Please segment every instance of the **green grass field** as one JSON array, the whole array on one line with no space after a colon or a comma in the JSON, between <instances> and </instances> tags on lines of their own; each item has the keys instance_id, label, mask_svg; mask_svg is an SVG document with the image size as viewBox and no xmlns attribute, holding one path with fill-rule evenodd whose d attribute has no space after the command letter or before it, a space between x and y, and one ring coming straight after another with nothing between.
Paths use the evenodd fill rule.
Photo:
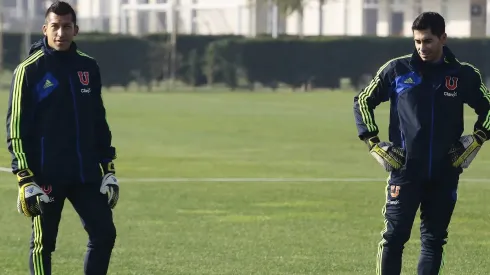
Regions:
<instances>
[{"instance_id":1,"label":"green grass field","mask_svg":"<svg viewBox=\"0 0 490 275\"><path fill-rule=\"evenodd\" d=\"M118 236L109 273L118 275L135 274L330 274L334 275L375 274L377 248L383 223L381 214L386 174L370 156L365 145L358 140L352 112L352 93L195 93L177 94L105 93L108 115L119 157L115 163L122 186L121 200L115 211ZM459 192L459 200L449 232L445 274L488 274L490 246L490 203L484 201L490 198L490 179L486 181L490 164L490 149L484 148L472 166L464 173ZM30 235L30 221L16 213L17 188L13 175L2 172L0 190L3 199L0 203L0 274L15 275L28 274L28 242ZM56 250L53 256L54 274L83 274L83 258L87 237L72 206L66 203ZM420 242L417 219L410 240L405 249L404 274L415 274ZM315 182L286 181L272 182L264 180L246 182L246 178L325 178L330 180ZM388 108L384 105L376 110L376 117L384 138L387 132ZM198 181L203 178L245 178L238 182ZM0 166L8 167L10 158L5 146L0 155ZM6 112L7 93L1 93L1 114ZM472 112L467 112L467 130L471 128L475 118ZM167 178L190 178L197 179L184 182L168 182Z\"/></svg>"}]
</instances>

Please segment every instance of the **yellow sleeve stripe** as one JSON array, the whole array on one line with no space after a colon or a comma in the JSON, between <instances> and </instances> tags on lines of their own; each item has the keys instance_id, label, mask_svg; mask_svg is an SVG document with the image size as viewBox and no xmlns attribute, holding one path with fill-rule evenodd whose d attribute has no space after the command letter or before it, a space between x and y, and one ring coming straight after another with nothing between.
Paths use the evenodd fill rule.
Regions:
<instances>
[{"instance_id":1,"label":"yellow sleeve stripe","mask_svg":"<svg viewBox=\"0 0 490 275\"><path fill-rule=\"evenodd\" d=\"M378 85L380 81L380 79L378 75L376 75L372 81L370 83L359 96L359 100L358 100L360 108L361 116L369 132L372 132L376 130L376 126L372 117L370 114L369 109L367 102L367 100L371 95L374 90Z\"/></svg>"},{"instance_id":2,"label":"yellow sleeve stripe","mask_svg":"<svg viewBox=\"0 0 490 275\"><path fill-rule=\"evenodd\" d=\"M14 154L18 161L18 169L27 169L27 163L24 151L23 150L22 142L20 132L20 121L22 110L21 111L22 94L23 84L25 80L25 73L26 67L35 62L42 56L44 55L43 51L39 50L29 57L19 65L16 69L14 81L12 91L12 101L11 105L12 111L10 125L10 137Z\"/></svg>"},{"instance_id":3,"label":"yellow sleeve stripe","mask_svg":"<svg viewBox=\"0 0 490 275\"><path fill-rule=\"evenodd\" d=\"M465 62L460 62L460 64L468 66L472 68L478 75L480 79L480 83L481 83L479 90L483 93L483 98L485 98L488 102L490 106L490 94L488 89L485 85L482 78L480 71L473 65L469 63ZM484 122L483 121L482 125L485 129L490 131L490 111L489 111Z\"/></svg>"},{"instance_id":4,"label":"yellow sleeve stripe","mask_svg":"<svg viewBox=\"0 0 490 275\"><path fill-rule=\"evenodd\" d=\"M382 66L380 68L377 72L376 75L367 87L360 93L358 102L360 107L359 107L362 119L366 126L369 132L374 132L377 128L373 118L370 113L369 107L367 102L368 98L372 95L373 92L378 86L381 81L380 75L383 70L392 62L396 60L406 58L411 56L411 54L391 59Z\"/></svg>"},{"instance_id":5,"label":"yellow sleeve stripe","mask_svg":"<svg viewBox=\"0 0 490 275\"><path fill-rule=\"evenodd\" d=\"M77 50L77 53L81 56L89 58L94 59L94 58L90 56L79 50Z\"/></svg>"}]
</instances>

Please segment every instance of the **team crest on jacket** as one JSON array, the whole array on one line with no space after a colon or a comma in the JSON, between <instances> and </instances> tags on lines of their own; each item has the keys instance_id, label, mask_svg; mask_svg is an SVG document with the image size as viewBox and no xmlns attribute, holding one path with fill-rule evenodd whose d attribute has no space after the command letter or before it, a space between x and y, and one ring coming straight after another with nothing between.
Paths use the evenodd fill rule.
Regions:
<instances>
[{"instance_id":1,"label":"team crest on jacket","mask_svg":"<svg viewBox=\"0 0 490 275\"><path fill-rule=\"evenodd\" d=\"M81 84L85 85L85 86L89 84L89 72L85 71L84 72L80 71L76 72L78 73L79 81L80 79Z\"/></svg>"},{"instance_id":2,"label":"team crest on jacket","mask_svg":"<svg viewBox=\"0 0 490 275\"><path fill-rule=\"evenodd\" d=\"M49 195L52 191L52 186L50 185L44 185L40 187L42 188L42 190L47 194L45 195Z\"/></svg>"},{"instance_id":3,"label":"team crest on jacket","mask_svg":"<svg viewBox=\"0 0 490 275\"><path fill-rule=\"evenodd\" d=\"M445 76L445 85L448 90L452 91L456 89L457 87L458 81L458 77Z\"/></svg>"}]
</instances>

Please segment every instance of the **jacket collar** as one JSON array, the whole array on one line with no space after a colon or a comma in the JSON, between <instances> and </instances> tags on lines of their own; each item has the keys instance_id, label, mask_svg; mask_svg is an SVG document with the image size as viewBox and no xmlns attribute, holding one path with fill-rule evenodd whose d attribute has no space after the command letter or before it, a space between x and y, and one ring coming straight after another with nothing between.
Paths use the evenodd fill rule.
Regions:
<instances>
[{"instance_id":1,"label":"jacket collar","mask_svg":"<svg viewBox=\"0 0 490 275\"><path fill-rule=\"evenodd\" d=\"M77 46L75 42L72 42L69 49L66 51L57 51L50 47L47 41L47 37L45 35L44 37L32 44L29 51L29 55L40 49L42 49L44 53L48 56L64 58L72 57L72 56L76 55L77 51Z\"/></svg>"},{"instance_id":2,"label":"jacket collar","mask_svg":"<svg viewBox=\"0 0 490 275\"><path fill-rule=\"evenodd\" d=\"M452 70L456 70L460 68L461 65L451 50L447 46L443 46L443 62L440 64L430 64L423 61L420 57L416 49L415 48L411 56L410 65L417 71L425 71L430 70L434 68L440 68Z\"/></svg>"}]
</instances>

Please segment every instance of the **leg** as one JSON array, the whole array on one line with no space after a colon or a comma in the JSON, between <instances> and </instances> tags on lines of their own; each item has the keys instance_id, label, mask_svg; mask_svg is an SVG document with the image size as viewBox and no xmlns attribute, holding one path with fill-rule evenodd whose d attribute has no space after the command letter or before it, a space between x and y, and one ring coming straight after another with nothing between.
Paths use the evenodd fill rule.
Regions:
<instances>
[{"instance_id":1,"label":"leg","mask_svg":"<svg viewBox=\"0 0 490 275\"><path fill-rule=\"evenodd\" d=\"M402 256L405 243L409 240L414 220L420 201L419 188L420 190L420 184L414 182L398 179L394 180L390 180L386 190L386 196L387 200L382 212L385 219L385 227L382 232L382 240L379 244L377 259L378 257L377 269L376 274L381 275L398 275L401 273L402 261Z\"/></svg>"},{"instance_id":2,"label":"leg","mask_svg":"<svg viewBox=\"0 0 490 275\"><path fill-rule=\"evenodd\" d=\"M43 214L32 218L32 234L30 244L29 266L31 275L51 275L51 255L55 250L58 228L65 199L63 189L59 188L53 188L49 186L44 186L40 185L52 200L48 203L42 203Z\"/></svg>"},{"instance_id":3,"label":"leg","mask_svg":"<svg viewBox=\"0 0 490 275\"><path fill-rule=\"evenodd\" d=\"M100 184L94 184L78 185L70 190L68 198L81 218L82 223L89 237L88 248L85 258L84 267L85 275L102 275L107 274L111 255L115 243L116 235L116 230L113 220L112 211L108 205L107 198L99 192Z\"/></svg>"},{"instance_id":4,"label":"leg","mask_svg":"<svg viewBox=\"0 0 490 275\"><path fill-rule=\"evenodd\" d=\"M459 175L454 173L448 173L445 177L440 180L436 180L429 184L424 192L421 204L421 254L419 259L418 270L418 275L435 275L439 273L443 266L443 247L447 242L448 233L447 231L457 200L456 195L459 178Z\"/></svg>"}]
</instances>

